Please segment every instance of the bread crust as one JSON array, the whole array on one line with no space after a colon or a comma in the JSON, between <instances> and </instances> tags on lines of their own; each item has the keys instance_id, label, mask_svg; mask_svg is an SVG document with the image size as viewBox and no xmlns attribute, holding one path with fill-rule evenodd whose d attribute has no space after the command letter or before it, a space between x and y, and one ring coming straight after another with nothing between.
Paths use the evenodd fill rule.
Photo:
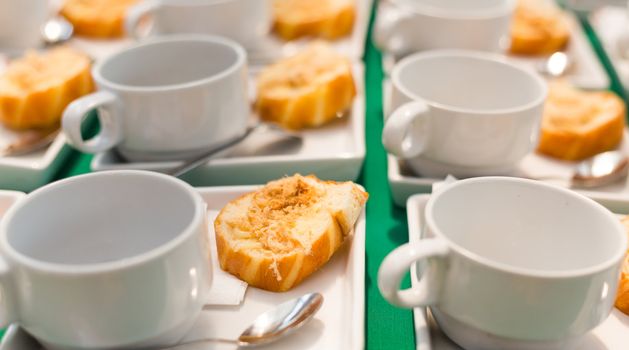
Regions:
<instances>
[{"instance_id":1,"label":"bread crust","mask_svg":"<svg viewBox=\"0 0 629 350\"><path fill-rule=\"evenodd\" d=\"M356 95L356 89L353 77L351 64L348 59L337 54L328 45L321 43L315 43L297 55L286 59L264 69L257 78L257 96L255 107L261 119L277 123L288 129L301 129L321 126L337 118L339 114L351 108L353 100Z\"/></svg>"},{"instance_id":2,"label":"bread crust","mask_svg":"<svg viewBox=\"0 0 629 350\"><path fill-rule=\"evenodd\" d=\"M624 102L617 96L611 92L604 91L594 92L587 92L577 90L566 83L555 83L550 85L549 95L545 106L538 148L538 152L556 158L572 161L584 159L605 151L615 149L622 140L624 132L626 108Z\"/></svg>"},{"instance_id":3,"label":"bread crust","mask_svg":"<svg viewBox=\"0 0 629 350\"><path fill-rule=\"evenodd\" d=\"M537 55L550 54L563 49L569 41L570 35L570 24L567 19L565 14L551 1L545 0L519 0L513 17L511 31L511 41L510 52L514 54L529 55Z\"/></svg>"},{"instance_id":4,"label":"bread crust","mask_svg":"<svg viewBox=\"0 0 629 350\"><path fill-rule=\"evenodd\" d=\"M73 49L61 47L42 54L33 52L27 53L25 57L12 62L5 73L0 78L0 121L6 126L13 129L48 128L58 125L62 114L66 106L74 100L94 90L94 86L90 70L91 66L89 58Z\"/></svg>"},{"instance_id":5,"label":"bread crust","mask_svg":"<svg viewBox=\"0 0 629 350\"><path fill-rule=\"evenodd\" d=\"M97 38L114 38L125 36L124 22L126 11L141 0L65 0L65 1L59 13L73 24L75 35Z\"/></svg>"},{"instance_id":6,"label":"bread crust","mask_svg":"<svg viewBox=\"0 0 629 350\"><path fill-rule=\"evenodd\" d=\"M286 291L301 283L304 279L322 267L342 245L351 232L357 217L348 218L342 211L327 211L331 224L326 226L325 230L317 235L308 249L296 249L292 251L275 254L265 254L261 256L254 256L251 251L238 246L229 232L231 223L225 217L261 190L241 196L234 200L223 208L214 222L219 262L222 269L234 275L252 286L271 291L278 292ZM351 197L361 208L369 196L357 186L352 184ZM304 177L323 186L338 186L338 182L322 181L313 176ZM271 183L294 181L295 178L304 178L297 174L292 177L279 180Z\"/></svg>"},{"instance_id":7,"label":"bread crust","mask_svg":"<svg viewBox=\"0 0 629 350\"><path fill-rule=\"evenodd\" d=\"M356 14L355 5L353 0L277 0L273 1L274 15L273 29L278 36L285 40L292 40L304 37L315 37L333 40L349 35L352 31L354 25Z\"/></svg>"}]
</instances>

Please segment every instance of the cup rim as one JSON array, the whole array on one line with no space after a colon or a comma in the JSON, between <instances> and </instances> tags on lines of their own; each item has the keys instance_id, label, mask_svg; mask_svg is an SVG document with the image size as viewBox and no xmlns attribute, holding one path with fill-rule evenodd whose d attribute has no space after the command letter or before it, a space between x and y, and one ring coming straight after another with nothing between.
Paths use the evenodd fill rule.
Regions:
<instances>
[{"instance_id":1,"label":"cup rim","mask_svg":"<svg viewBox=\"0 0 629 350\"><path fill-rule=\"evenodd\" d=\"M416 2L410 5L402 0L390 0L397 6L402 8L415 14L423 15L443 19L468 20L483 20L497 18L509 15L513 12L516 6L516 0L506 0L502 3L492 7L488 7L485 11L475 13L463 10L442 9L438 7Z\"/></svg>"},{"instance_id":2,"label":"cup rim","mask_svg":"<svg viewBox=\"0 0 629 350\"><path fill-rule=\"evenodd\" d=\"M472 50L456 49L445 49L441 50L434 50L416 53L406 57L396 64L393 69L391 75L391 79L394 89L398 90L415 101L419 100L424 102L430 106L448 111L463 113L470 116L484 116L516 113L528 110L543 104L546 99L548 91L547 84L539 74L510 62L507 59L504 55ZM538 96L531 101L517 106L497 109L475 109L458 107L430 100L411 91L401 82L401 75L403 70L408 66L425 59L438 58L450 58L455 57L476 60L483 60L492 62L520 72L529 77L538 87Z\"/></svg>"},{"instance_id":3,"label":"cup rim","mask_svg":"<svg viewBox=\"0 0 629 350\"><path fill-rule=\"evenodd\" d=\"M233 74L246 64L247 56L245 49L235 41L224 37L212 35L198 34L176 34L160 36L149 37L134 45L126 48L103 59L98 61L94 66L92 70L93 78L98 84L114 91L144 93L149 93L182 90L201 86L221 80ZM108 64L111 60L123 54L149 46L161 45L174 42L194 42L206 44L219 44L228 47L234 51L236 55L236 60L229 66L225 69L215 74L182 83L151 86L138 86L122 84L114 82L103 76L102 71L103 67Z\"/></svg>"},{"instance_id":4,"label":"cup rim","mask_svg":"<svg viewBox=\"0 0 629 350\"><path fill-rule=\"evenodd\" d=\"M424 217L428 226L433 234L447 243L450 249L476 263L506 273L535 278L571 278L587 276L607 270L624 259L626 252L628 240L625 230L619 219L615 217L612 212L593 200L570 190L535 180L502 176L487 176L460 180L448 185L431 196L427 203ZM576 201L582 202L603 215L608 217L613 224L617 228L616 232L621 243L617 248L617 252L603 262L588 267L566 270L544 270L514 266L494 260L473 252L466 248L454 242L439 229L433 217L434 206L440 195L453 189L467 184L480 182L523 183L539 187L543 187L550 191L557 192L572 198Z\"/></svg>"},{"instance_id":5,"label":"cup rim","mask_svg":"<svg viewBox=\"0 0 629 350\"><path fill-rule=\"evenodd\" d=\"M138 170L112 170L85 174L64 179L48 184L32 192L10 207L0 223L0 246L2 250L9 258L30 269L52 274L79 275L111 272L129 268L146 263L173 250L187 240L197 232L197 228L204 225L205 215L205 204L199 194L188 184L177 178L154 172ZM195 205L194 214L188 225L177 235L168 241L154 248L126 258L100 263L76 264L68 264L48 262L31 257L16 250L8 241L7 232L13 218L31 199L41 196L52 190L78 180L94 177L106 177L117 176L121 177L138 176L150 177L166 181L184 191Z\"/></svg>"}]
</instances>

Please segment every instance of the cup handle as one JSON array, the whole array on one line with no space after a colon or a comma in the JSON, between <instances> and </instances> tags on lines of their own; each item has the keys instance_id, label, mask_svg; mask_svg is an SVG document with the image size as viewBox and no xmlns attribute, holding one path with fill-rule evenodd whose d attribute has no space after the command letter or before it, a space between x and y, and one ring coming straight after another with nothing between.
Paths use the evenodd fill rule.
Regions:
<instances>
[{"instance_id":1,"label":"cup handle","mask_svg":"<svg viewBox=\"0 0 629 350\"><path fill-rule=\"evenodd\" d=\"M140 2L140 3L136 5L131 7L127 12L125 16L124 23L126 33L136 39L141 39L142 37L138 32L137 28L141 20L146 16L152 15L153 13L160 5L159 1L149 0Z\"/></svg>"},{"instance_id":2,"label":"cup handle","mask_svg":"<svg viewBox=\"0 0 629 350\"><path fill-rule=\"evenodd\" d=\"M4 328L18 319L17 314L17 306L14 291L13 281L10 272L10 268L4 258L0 257L0 328Z\"/></svg>"},{"instance_id":3,"label":"cup handle","mask_svg":"<svg viewBox=\"0 0 629 350\"><path fill-rule=\"evenodd\" d=\"M375 25L374 38L376 46L385 51L392 54L397 57L404 55L408 50L408 45L405 41L403 36L397 34L401 24L412 16L412 14L400 9L393 4L381 1Z\"/></svg>"},{"instance_id":4,"label":"cup handle","mask_svg":"<svg viewBox=\"0 0 629 350\"><path fill-rule=\"evenodd\" d=\"M80 150L87 153L96 153L104 151L113 147L119 143L122 139L122 124L121 118L122 112L122 103L118 97L112 93L105 91L100 91L82 97L74 101L66 107L62 119L62 125L63 131L68 140L71 145ZM98 116L100 123L100 133L88 140L84 140L81 133L81 126L86 115L94 109L98 109Z\"/></svg>"},{"instance_id":5,"label":"cup handle","mask_svg":"<svg viewBox=\"0 0 629 350\"><path fill-rule=\"evenodd\" d=\"M446 241L436 238L422 240L418 242L404 244L393 251L385 258L379 269L378 278L378 285L381 293L387 301L397 306L406 308L423 307L437 304L444 276L443 275L445 259L449 252ZM412 264L425 259L429 263L426 267L417 287L403 290L399 290L399 285Z\"/></svg>"},{"instance_id":6,"label":"cup handle","mask_svg":"<svg viewBox=\"0 0 629 350\"><path fill-rule=\"evenodd\" d=\"M430 107L425 103L421 101L411 101L397 108L387 119L384 126L382 137L382 141L388 152L398 157L405 158L410 158L415 157L423 153L427 144L428 131L427 131L430 111ZM414 140L409 134L409 130L420 130L420 134Z\"/></svg>"}]
</instances>

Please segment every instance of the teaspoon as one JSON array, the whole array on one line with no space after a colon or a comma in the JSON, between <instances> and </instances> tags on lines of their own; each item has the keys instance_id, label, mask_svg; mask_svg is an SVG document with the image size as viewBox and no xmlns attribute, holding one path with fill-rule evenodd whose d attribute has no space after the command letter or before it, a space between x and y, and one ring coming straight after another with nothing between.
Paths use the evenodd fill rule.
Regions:
<instances>
[{"instance_id":1,"label":"teaspoon","mask_svg":"<svg viewBox=\"0 0 629 350\"><path fill-rule=\"evenodd\" d=\"M607 151L594 156L581 162L576 166L574 174L572 178L573 185L586 188L598 187L615 182L626 177L629 170L629 158L619 151Z\"/></svg>"},{"instance_id":2,"label":"teaspoon","mask_svg":"<svg viewBox=\"0 0 629 350\"><path fill-rule=\"evenodd\" d=\"M274 124L258 122L253 125L248 127L243 134L227 141L215 147L196 157L184 161L183 164L168 170L165 173L172 176L178 177L206 163L210 159L217 154L233 147L239 144L251 136L256 131L260 132L279 131L285 136L295 139L301 140L301 137L286 131L280 127Z\"/></svg>"},{"instance_id":3,"label":"teaspoon","mask_svg":"<svg viewBox=\"0 0 629 350\"><path fill-rule=\"evenodd\" d=\"M596 155L580 162L576 165L570 179L572 187L587 188L592 188L604 186L620 180L626 177L629 171L629 158L620 151L608 151ZM532 176L533 179L540 180L566 180L560 176Z\"/></svg>"},{"instance_id":4,"label":"teaspoon","mask_svg":"<svg viewBox=\"0 0 629 350\"><path fill-rule=\"evenodd\" d=\"M36 129L17 132L18 136L15 141L3 147L0 147L0 156L3 157L24 155L43 149L54 141L61 130L57 127L48 129Z\"/></svg>"},{"instance_id":5,"label":"teaspoon","mask_svg":"<svg viewBox=\"0 0 629 350\"><path fill-rule=\"evenodd\" d=\"M58 16L50 19L41 27L41 33L43 40L46 45L53 45L60 44L68 40L72 37L74 30L73 25L68 21L62 17Z\"/></svg>"},{"instance_id":6,"label":"teaspoon","mask_svg":"<svg viewBox=\"0 0 629 350\"><path fill-rule=\"evenodd\" d=\"M201 343L212 342L224 343L236 345L240 347L245 347L266 344L277 340L291 333L308 322L316 313L320 308L323 302L323 296L318 293L310 293L289 301L285 302L270 310L258 316L248 328L244 330L237 339L207 338L185 341L174 346L163 349L175 349L181 346Z\"/></svg>"},{"instance_id":7,"label":"teaspoon","mask_svg":"<svg viewBox=\"0 0 629 350\"><path fill-rule=\"evenodd\" d=\"M572 65L572 61L569 55L564 52L559 51L554 53L540 62L537 66L537 71L541 74L549 77L554 78L562 76L570 69Z\"/></svg>"}]
</instances>

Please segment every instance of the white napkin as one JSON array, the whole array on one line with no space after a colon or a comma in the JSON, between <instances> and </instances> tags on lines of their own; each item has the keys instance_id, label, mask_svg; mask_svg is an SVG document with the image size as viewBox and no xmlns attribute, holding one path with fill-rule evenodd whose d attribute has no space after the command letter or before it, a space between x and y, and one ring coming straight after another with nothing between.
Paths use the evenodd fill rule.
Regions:
<instances>
[{"instance_id":1,"label":"white napkin","mask_svg":"<svg viewBox=\"0 0 629 350\"><path fill-rule=\"evenodd\" d=\"M222 270L219 265L214 228L214 221L218 214L218 211L208 210L209 233L209 237L211 249L211 258L213 273L213 279L212 286L210 290L209 301L208 306L221 305L240 305L244 299L244 297L248 284L245 282Z\"/></svg>"}]
</instances>

